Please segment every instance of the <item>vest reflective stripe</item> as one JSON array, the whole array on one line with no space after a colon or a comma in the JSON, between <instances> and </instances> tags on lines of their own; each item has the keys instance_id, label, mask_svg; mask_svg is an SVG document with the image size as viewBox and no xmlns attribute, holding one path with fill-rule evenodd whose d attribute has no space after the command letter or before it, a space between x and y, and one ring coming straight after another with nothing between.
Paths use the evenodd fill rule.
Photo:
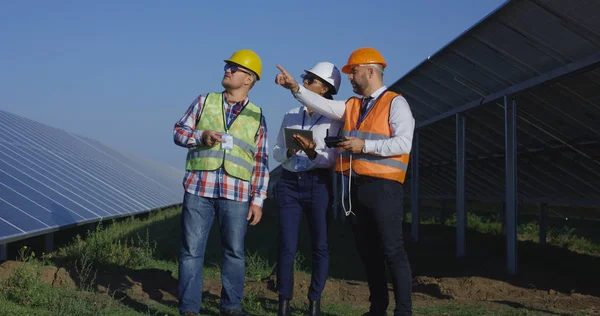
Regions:
<instances>
[{"instance_id":1,"label":"vest reflective stripe","mask_svg":"<svg viewBox=\"0 0 600 316\"><path fill-rule=\"evenodd\" d=\"M399 94L389 91L385 91L372 106L364 119L356 130L357 123L359 118L361 103L361 98L353 97L346 101L346 106L344 128L342 135L347 136L352 136L367 140L385 140L391 138L392 134L389 122L391 103ZM404 183L409 160L409 154L385 157L371 154L352 154L352 170L350 170L350 152L343 151L341 159L336 159L336 172L348 175L352 172L354 174L382 178Z\"/></svg>"},{"instance_id":2,"label":"vest reflective stripe","mask_svg":"<svg viewBox=\"0 0 600 316\"><path fill-rule=\"evenodd\" d=\"M252 156L254 156L256 152L256 149L254 144L249 144L242 140L234 136L233 137L233 141L234 145L238 146L243 150L248 152L251 153Z\"/></svg>"},{"instance_id":3,"label":"vest reflective stripe","mask_svg":"<svg viewBox=\"0 0 600 316\"><path fill-rule=\"evenodd\" d=\"M203 158L215 158L222 162L224 153L222 151L206 150L202 150L198 151L194 151L189 154L188 159L194 159L202 157ZM253 165L249 163L243 159L230 155L228 155L227 159L234 163L235 163L243 167L251 173L253 169Z\"/></svg>"},{"instance_id":4,"label":"vest reflective stripe","mask_svg":"<svg viewBox=\"0 0 600 316\"><path fill-rule=\"evenodd\" d=\"M213 146L200 146L188 152L186 166L186 170L212 171L223 167L227 174L248 182L251 178L254 165L254 156L257 151L254 140L259 128L262 114L261 109L249 102L242 111L234 120L228 130L229 134L233 135L233 150L223 150L220 143ZM224 118L224 114L223 97L221 93L214 93L206 96L202 112L200 117L196 126L196 130L213 130L226 133Z\"/></svg>"},{"instance_id":5,"label":"vest reflective stripe","mask_svg":"<svg viewBox=\"0 0 600 316\"><path fill-rule=\"evenodd\" d=\"M367 140L382 140L389 139L390 137L386 135L374 133L358 131L353 132L349 131L343 131L342 134L344 136L352 136Z\"/></svg>"},{"instance_id":6,"label":"vest reflective stripe","mask_svg":"<svg viewBox=\"0 0 600 316\"><path fill-rule=\"evenodd\" d=\"M407 166L404 162L392 159L388 159L384 157L377 156L365 154L353 154L352 157L353 164L358 160L366 161L370 162L374 164L378 164L383 166L387 166L399 169L406 172L407 170ZM347 151L341 153L342 157L349 159L350 155Z\"/></svg>"}]
</instances>

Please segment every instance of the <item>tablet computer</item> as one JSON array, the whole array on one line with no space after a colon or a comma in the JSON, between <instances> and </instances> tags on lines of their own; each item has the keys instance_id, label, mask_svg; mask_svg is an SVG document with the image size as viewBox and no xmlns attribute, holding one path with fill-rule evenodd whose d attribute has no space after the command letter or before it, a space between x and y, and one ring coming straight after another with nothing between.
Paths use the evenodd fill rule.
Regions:
<instances>
[{"instance_id":1,"label":"tablet computer","mask_svg":"<svg viewBox=\"0 0 600 316\"><path fill-rule=\"evenodd\" d=\"M284 128L284 142L287 149L293 149L300 150L302 149L296 142L293 137L294 134L298 134L304 137L309 140L313 140L313 134L312 130L295 129L291 128Z\"/></svg>"}]
</instances>

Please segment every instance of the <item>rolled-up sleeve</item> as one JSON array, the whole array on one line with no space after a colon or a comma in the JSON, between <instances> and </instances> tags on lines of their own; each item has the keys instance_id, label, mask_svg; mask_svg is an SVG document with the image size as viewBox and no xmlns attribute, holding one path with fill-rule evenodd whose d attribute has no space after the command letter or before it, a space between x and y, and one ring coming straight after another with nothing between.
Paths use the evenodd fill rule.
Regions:
<instances>
[{"instance_id":1,"label":"rolled-up sleeve","mask_svg":"<svg viewBox=\"0 0 600 316\"><path fill-rule=\"evenodd\" d=\"M196 130L197 121L202 109L204 101L204 97L201 95L194 99L194 100L188 108L184 115L174 124L174 143L179 146L187 148L193 148L202 145L201 141L202 137L202 130Z\"/></svg>"}]
</instances>

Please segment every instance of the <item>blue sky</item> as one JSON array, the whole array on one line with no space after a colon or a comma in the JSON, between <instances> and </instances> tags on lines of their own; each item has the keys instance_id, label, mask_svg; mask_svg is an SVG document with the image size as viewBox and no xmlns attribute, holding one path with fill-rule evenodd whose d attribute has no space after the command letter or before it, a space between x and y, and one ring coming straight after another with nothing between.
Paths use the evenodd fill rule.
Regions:
<instances>
[{"instance_id":1,"label":"blue sky","mask_svg":"<svg viewBox=\"0 0 600 316\"><path fill-rule=\"evenodd\" d=\"M173 125L183 114L191 102L198 94L222 90L223 60L239 49L248 48L258 53L263 61L263 78L250 92L251 100L264 109L269 133L269 147L273 146L284 112L299 105L287 91L275 84L276 64L281 64L298 79L303 71L319 61L329 61L341 68L352 51L358 47L369 46L378 49L387 61L385 84L389 85L502 4L504 0L336 1L265 1L261 8L258 1L4 1L0 2L0 109L98 140L117 149L129 151L178 168L184 168L186 150L173 144L172 138ZM346 99L354 94L344 74L337 99ZM23 131L23 141L30 141L36 137ZM278 165L271 158L270 167Z\"/></svg>"}]
</instances>

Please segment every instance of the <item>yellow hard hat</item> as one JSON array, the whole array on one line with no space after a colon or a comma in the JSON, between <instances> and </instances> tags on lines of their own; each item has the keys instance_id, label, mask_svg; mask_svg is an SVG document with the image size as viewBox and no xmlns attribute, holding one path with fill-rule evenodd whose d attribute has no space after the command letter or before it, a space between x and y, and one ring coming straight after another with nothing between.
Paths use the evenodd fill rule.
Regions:
<instances>
[{"instance_id":1,"label":"yellow hard hat","mask_svg":"<svg viewBox=\"0 0 600 316\"><path fill-rule=\"evenodd\" d=\"M256 74L259 81L261 76L262 70L262 63L260 58L254 51L247 49L243 49L235 52L233 54L230 58L224 61L236 64L250 70Z\"/></svg>"}]
</instances>

